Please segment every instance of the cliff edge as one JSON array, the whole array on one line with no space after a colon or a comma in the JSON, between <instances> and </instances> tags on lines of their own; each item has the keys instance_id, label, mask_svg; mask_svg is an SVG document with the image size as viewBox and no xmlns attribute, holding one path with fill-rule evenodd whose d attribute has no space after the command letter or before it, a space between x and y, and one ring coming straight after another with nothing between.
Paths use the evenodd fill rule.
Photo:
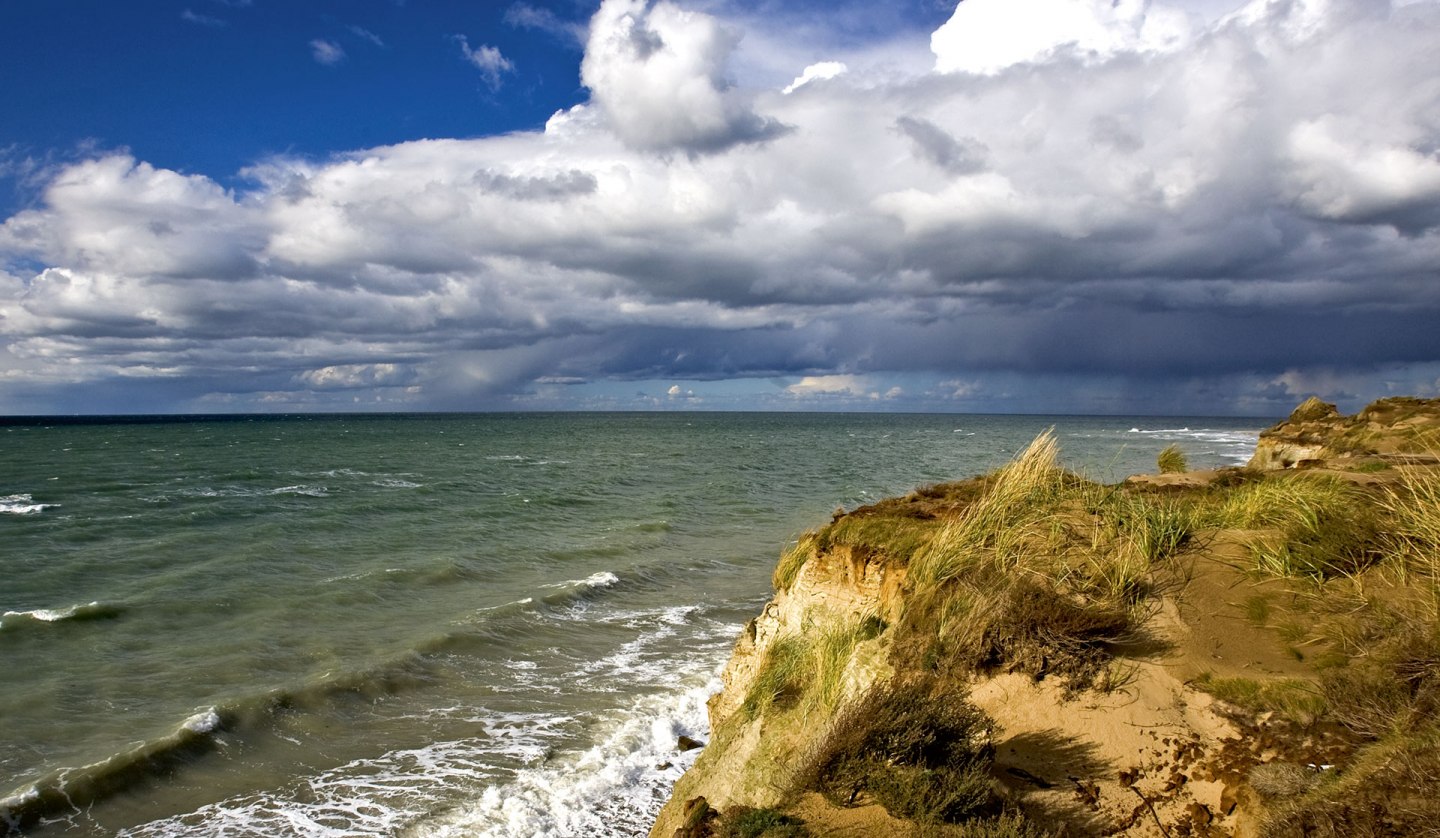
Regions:
<instances>
[{"instance_id":1,"label":"cliff edge","mask_svg":"<svg viewBox=\"0 0 1440 838\"><path fill-rule=\"evenodd\" d=\"M775 596L743 631L710 706L712 740L678 783L650 833L654 838L723 836L1436 835L1440 804L1440 470L1420 450L1440 423L1440 401L1384 400L1353 418L1309 401L1274 430L1263 466L1191 474L1186 480L1101 485L1058 467L1055 439L1044 434L1006 468L970 480L933 486L846 513L805 536L782 556L774 574ZM1397 429L1394 445L1375 425Z\"/></svg>"}]
</instances>

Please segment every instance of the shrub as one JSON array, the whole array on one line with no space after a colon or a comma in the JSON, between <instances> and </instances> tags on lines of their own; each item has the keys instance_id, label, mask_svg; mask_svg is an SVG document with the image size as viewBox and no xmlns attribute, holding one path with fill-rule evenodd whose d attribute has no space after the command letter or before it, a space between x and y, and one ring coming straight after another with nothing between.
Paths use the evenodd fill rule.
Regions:
<instances>
[{"instance_id":1,"label":"shrub","mask_svg":"<svg viewBox=\"0 0 1440 838\"><path fill-rule=\"evenodd\" d=\"M1180 473L1188 470L1187 459L1177 444L1171 444L1160 451L1157 457L1157 467L1161 473Z\"/></svg>"},{"instance_id":2,"label":"shrub","mask_svg":"<svg viewBox=\"0 0 1440 838\"><path fill-rule=\"evenodd\" d=\"M1109 645L1121 639L1131 630L1131 617L1123 608L1096 603L1081 604L1043 584L1026 580L1014 583L1003 598L987 600L984 613L972 615L952 649L953 659L963 667L980 670L1004 669L1028 673L1037 678L1057 674L1075 689L1088 687L1110 659Z\"/></svg>"},{"instance_id":3,"label":"shrub","mask_svg":"<svg viewBox=\"0 0 1440 838\"><path fill-rule=\"evenodd\" d=\"M989 780L993 723L979 710L958 695L933 692L934 683L927 680L885 685L873 690L838 716L831 730L800 774L800 785L818 790L837 805L850 805L863 793L873 798L894 816L919 821L955 822L999 813L999 801Z\"/></svg>"},{"instance_id":4,"label":"shrub","mask_svg":"<svg viewBox=\"0 0 1440 838\"><path fill-rule=\"evenodd\" d=\"M810 835L801 820L784 814L774 809L762 808L735 807L726 811L720 828L717 834L719 838L805 838Z\"/></svg>"}]
</instances>

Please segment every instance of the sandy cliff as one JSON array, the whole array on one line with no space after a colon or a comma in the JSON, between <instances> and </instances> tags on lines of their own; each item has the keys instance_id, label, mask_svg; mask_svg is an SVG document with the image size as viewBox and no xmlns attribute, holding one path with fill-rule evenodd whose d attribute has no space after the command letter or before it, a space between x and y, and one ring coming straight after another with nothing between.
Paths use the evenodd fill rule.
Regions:
<instances>
[{"instance_id":1,"label":"sandy cliff","mask_svg":"<svg viewBox=\"0 0 1440 838\"><path fill-rule=\"evenodd\" d=\"M1431 428L1440 428L1440 402L1386 400L1351 418L1309 401L1263 439L1254 465L1288 470L1230 469L1163 483L1096 484L1056 467L1054 441L1044 438L998 473L926 489L841 515L788 550L775 571L776 595L742 633L710 708L713 738L659 816L651 836L810 835L1160 835L1420 834L1440 823L1440 637L1436 580L1440 575L1440 472L1422 463Z\"/></svg>"}]
</instances>

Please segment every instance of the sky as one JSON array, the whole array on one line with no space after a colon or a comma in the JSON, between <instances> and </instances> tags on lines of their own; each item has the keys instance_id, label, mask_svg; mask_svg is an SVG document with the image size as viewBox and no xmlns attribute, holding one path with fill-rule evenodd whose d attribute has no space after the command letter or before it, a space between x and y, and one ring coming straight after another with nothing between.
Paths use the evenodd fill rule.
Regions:
<instances>
[{"instance_id":1,"label":"sky","mask_svg":"<svg viewBox=\"0 0 1440 838\"><path fill-rule=\"evenodd\" d=\"M1350 410L1383 395L1440 396L1440 0L903 0L565 0L482 3L438 0L3 0L0 4L0 414L490 410L828 410L1281 416L1312 393Z\"/></svg>"}]
</instances>

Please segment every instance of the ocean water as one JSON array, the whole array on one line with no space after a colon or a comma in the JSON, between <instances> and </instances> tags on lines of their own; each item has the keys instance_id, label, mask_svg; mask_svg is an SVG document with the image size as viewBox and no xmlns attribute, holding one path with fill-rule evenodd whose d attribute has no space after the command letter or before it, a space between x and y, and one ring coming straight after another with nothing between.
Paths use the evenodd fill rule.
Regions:
<instances>
[{"instance_id":1,"label":"ocean water","mask_svg":"<svg viewBox=\"0 0 1440 838\"><path fill-rule=\"evenodd\" d=\"M1107 481L1152 468L1157 451L1177 441L1196 467L1244 462L1266 420L1188 418L786 414L539 414L491 415L236 417L113 422L4 420L0 439L0 834L168 836L643 836L674 781L696 755L675 753L677 736L707 737L704 706L739 628L769 596L769 573L785 545L833 511L998 467L1045 427L1055 426L1066 465Z\"/></svg>"}]
</instances>

